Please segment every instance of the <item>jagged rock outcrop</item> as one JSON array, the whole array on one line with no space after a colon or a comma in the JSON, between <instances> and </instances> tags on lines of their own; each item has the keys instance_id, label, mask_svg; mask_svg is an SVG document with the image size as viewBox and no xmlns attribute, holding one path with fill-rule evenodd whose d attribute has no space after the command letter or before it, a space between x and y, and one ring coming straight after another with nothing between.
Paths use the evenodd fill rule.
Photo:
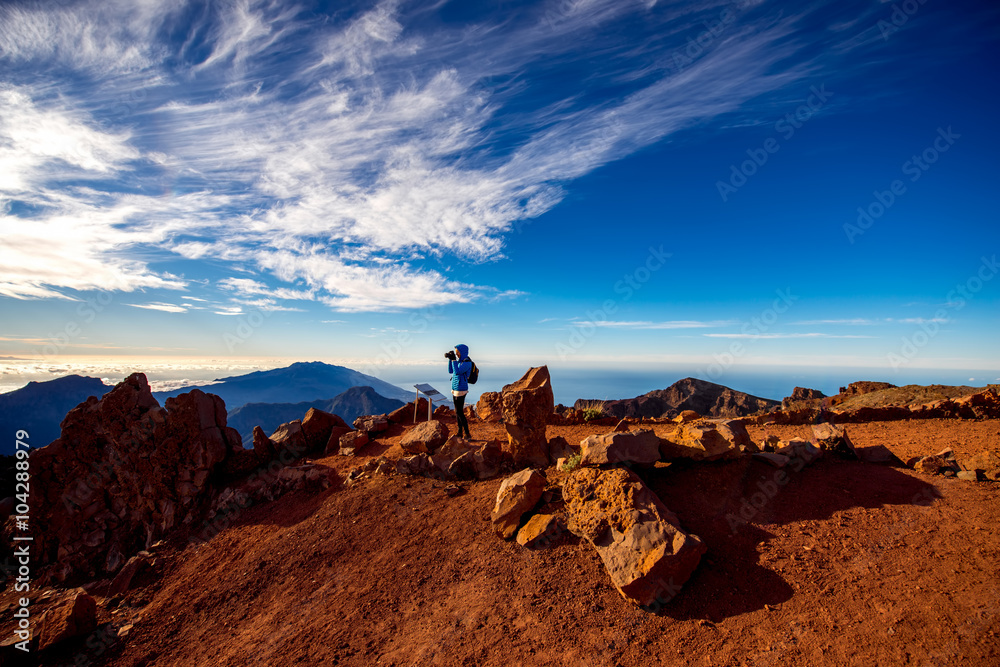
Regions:
<instances>
[{"instance_id":1,"label":"jagged rock outcrop","mask_svg":"<svg viewBox=\"0 0 1000 667\"><path fill-rule=\"evenodd\" d=\"M778 401L754 396L713 383L693 378L685 378L662 390L655 390L634 398L609 401L578 400L575 405L577 409L600 404L605 414L616 417L672 418L684 410L692 410L701 415L715 417L741 417L772 409L780 405Z\"/></svg>"},{"instance_id":2,"label":"jagged rock outcrop","mask_svg":"<svg viewBox=\"0 0 1000 667\"><path fill-rule=\"evenodd\" d=\"M243 451L238 433L227 427L225 406L219 397L196 390L168 399L162 408L153 397L145 376L138 373L128 377L100 400L92 397L69 412L62 423L61 438L31 454L31 506L40 578L68 579L115 572L133 555L173 529L197 523L204 515L213 495L212 482L228 459Z\"/></svg>"},{"instance_id":3,"label":"jagged rock outcrop","mask_svg":"<svg viewBox=\"0 0 1000 667\"><path fill-rule=\"evenodd\" d=\"M546 366L530 368L521 379L504 387L502 392L503 423L508 436L508 444L515 466L547 466L549 462L548 443L546 437L546 426L554 410L554 398L549 373Z\"/></svg>"},{"instance_id":4,"label":"jagged rock outcrop","mask_svg":"<svg viewBox=\"0 0 1000 667\"><path fill-rule=\"evenodd\" d=\"M568 515L568 530L592 543L600 556L613 583L625 598L642 605L664 604L677 593L697 566L706 548L698 536L685 533L680 527L677 518L633 472L620 468L608 470L582 468L574 471L562 489Z\"/></svg>"},{"instance_id":5,"label":"jagged rock outcrop","mask_svg":"<svg viewBox=\"0 0 1000 667\"><path fill-rule=\"evenodd\" d=\"M782 409L787 410L796 407L804 407L814 405L827 396L821 391L797 386L793 390L792 394L782 400L781 405Z\"/></svg>"},{"instance_id":6,"label":"jagged rock outcrop","mask_svg":"<svg viewBox=\"0 0 1000 667\"><path fill-rule=\"evenodd\" d=\"M846 397L861 395L887 389L896 388L896 385L887 382L865 381L852 382L846 387L839 387L839 394Z\"/></svg>"}]
</instances>

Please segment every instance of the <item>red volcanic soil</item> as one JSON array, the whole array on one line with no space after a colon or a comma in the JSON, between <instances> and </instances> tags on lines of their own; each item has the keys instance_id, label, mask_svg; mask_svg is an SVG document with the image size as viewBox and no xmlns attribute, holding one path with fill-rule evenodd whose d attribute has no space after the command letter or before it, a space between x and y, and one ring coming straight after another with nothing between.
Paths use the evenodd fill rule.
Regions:
<instances>
[{"instance_id":1,"label":"red volcanic soil","mask_svg":"<svg viewBox=\"0 0 1000 667\"><path fill-rule=\"evenodd\" d=\"M377 476L316 493L297 492L245 511L234 525L200 546L179 542L164 549L163 576L117 601L98 598L100 620L133 625L122 643L88 663L132 667L143 665L554 665L565 666L728 665L1000 665L1000 536L995 529L1000 507L1000 484L928 476L904 469L827 458L783 479L768 465L746 458L733 462L660 466L639 473L682 522L682 527L704 539L709 550L682 591L655 613L643 610L618 595L592 547L567 533L540 550L528 550L491 533L490 514L501 479L461 483L465 493L449 498L444 483L423 478ZM925 420L846 425L855 446L883 444L903 460L952 447L959 456L1000 449L1000 421ZM548 432L573 442L609 427L549 427ZM809 436L809 427L750 427L751 435ZM371 457L320 459L343 473ZM472 423L476 438L500 436L500 426ZM385 451L398 439L398 434L362 451L367 455ZM73 652L48 657L52 664L73 663ZM545 471L552 482L563 474Z\"/></svg>"}]
</instances>

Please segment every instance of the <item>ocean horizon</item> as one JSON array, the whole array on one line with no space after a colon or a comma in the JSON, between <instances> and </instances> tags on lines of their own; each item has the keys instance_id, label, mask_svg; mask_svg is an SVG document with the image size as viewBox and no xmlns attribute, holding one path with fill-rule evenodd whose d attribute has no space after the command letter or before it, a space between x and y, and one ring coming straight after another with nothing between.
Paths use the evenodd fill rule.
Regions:
<instances>
[{"instance_id":1,"label":"ocean horizon","mask_svg":"<svg viewBox=\"0 0 1000 667\"><path fill-rule=\"evenodd\" d=\"M983 386L1000 381L1000 370L908 368L893 369L861 367L783 366L736 365L720 372L702 364L662 364L639 369L629 367L609 368L606 364L568 366L549 364L555 402L571 406L577 399L610 400L635 397L656 389L664 389L687 376L702 379L759 397L776 400L789 396L796 386L817 389L831 396L848 383L864 380L889 382L900 386L910 384L928 384ZM32 381L46 381L69 375L99 377L108 384L116 384L135 371L145 373L154 391L166 391L185 386L209 384L217 379L288 366L296 360L288 359L254 360L139 360L130 361L80 360L44 365L21 360L0 360L0 393L14 391ZM450 387L446 364L440 363L383 365L373 367L362 363L332 362L384 380L410 392L417 383L429 383L447 396ZM492 364L487 360L477 360L481 370L479 383L470 388L469 401L474 402L483 392L498 391L524 374L530 365Z\"/></svg>"}]
</instances>

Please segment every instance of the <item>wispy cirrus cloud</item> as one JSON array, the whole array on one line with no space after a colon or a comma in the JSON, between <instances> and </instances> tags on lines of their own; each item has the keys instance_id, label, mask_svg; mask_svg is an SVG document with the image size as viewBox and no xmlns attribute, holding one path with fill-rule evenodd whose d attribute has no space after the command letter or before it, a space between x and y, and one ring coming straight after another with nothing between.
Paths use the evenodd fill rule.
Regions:
<instances>
[{"instance_id":1,"label":"wispy cirrus cloud","mask_svg":"<svg viewBox=\"0 0 1000 667\"><path fill-rule=\"evenodd\" d=\"M187 289L184 268L211 264L225 275L217 283L222 295L283 310L285 301L315 301L338 311L386 311L517 295L500 287L451 281L434 264L442 259L477 262L503 259L505 240L518 221L538 217L561 202L564 184L696 124L767 108L766 97L817 75L851 38L847 30L806 38L801 25L822 3L785 15L749 3L741 8L736 21L681 69L672 64L674 54L730 3L658 3L602 0L538 3L515 15L494 15L459 24L434 20L434 9L390 0L344 5L333 18L271 0L203 4L82 0L57 7L17 2L0 9L0 61L14 67L0 81L0 295L18 298L73 298L72 290ZM641 25L639 44L615 39L617 27ZM692 328L684 323L631 323L632 328Z\"/></svg>"},{"instance_id":2,"label":"wispy cirrus cloud","mask_svg":"<svg viewBox=\"0 0 1000 667\"><path fill-rule=\"evenodd\" d=\"M138 308L173 313L183 313L188 311L188 307L184 305L156 302L150 302L152 303L138 304L128 303L123 305Z\"/></svg>"},{"instance_id":3,"label":"wispy cirrus cloud","mask_svg":"<svg viewBox=\"0 0 1000 667\"><path fill-rule=\"evenodd\" d=\"M690 320L664 321L619 321L608 320L604 321L577 321L572 324L576 326L592 326L605 328L658 330L681 329L712 328L732 325L739 322L732 320L702 321Z\"/></svg>"},{"instance_id":4,"label":"wispy cirrus cloud","mask_svg":"<svg viewBox=\"0 0 1000 667\"><path fill-rule=\"evenodd\" d=\"M877 338L873 336L861 335L844 335L814 332L808 333L776 333L707 333L702 335L706 337L715 338L740 339L806 339L810 338L849 339L858 339Z\"/></svg>"}]
</instances>

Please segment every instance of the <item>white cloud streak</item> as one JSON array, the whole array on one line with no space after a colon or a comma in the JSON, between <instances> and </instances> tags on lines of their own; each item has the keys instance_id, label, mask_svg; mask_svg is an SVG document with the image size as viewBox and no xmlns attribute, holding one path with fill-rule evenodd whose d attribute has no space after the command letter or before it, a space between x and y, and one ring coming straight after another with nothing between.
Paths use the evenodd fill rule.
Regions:
<instances>
[{"instance_id":1,"label":"white cloud streak","mask_svg":"<svg viewBox=\"0 0 1000 667\"><path fill-rule=\"evenodd\" d=\"M751 108L757 99L801 81L817 70L816 56L788 64L802 45L796 16L740 19L678 72L669 66L670 55L729 3L655 3L612 0L543 3L523 16L494 18L459 26L427 23L428 9L390 0L345 8L330 21L275 0L244 0L207 4L83 0L55 7L17 2L0 9L0 60L23 74L0 79L0 295L17 298L74 298L67 290L186 289L187 279L163 268L210 262L235 276L217 283L224 294L281 309L283 300L317 301L336 311L387 311L496 298L499 289L448 280L431 262L499 260L514 223L541 215L559 203L566 183L687 127ZM645 24L648 44L621 43L611 36L621 21ZM589 73L561 91L546 81L569 75L558 68ZM683 323L647 323L649 328L684 328Z\"/></svg>"}]
</instances>

